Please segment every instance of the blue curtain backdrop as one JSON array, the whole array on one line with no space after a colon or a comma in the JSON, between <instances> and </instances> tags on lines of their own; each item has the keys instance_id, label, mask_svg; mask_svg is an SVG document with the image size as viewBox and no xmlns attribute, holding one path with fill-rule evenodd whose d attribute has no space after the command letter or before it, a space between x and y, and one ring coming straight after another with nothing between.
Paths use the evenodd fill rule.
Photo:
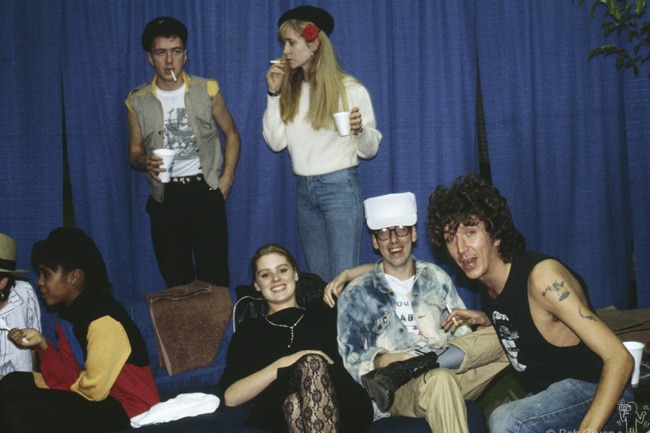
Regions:
<instances>
[{"instance_id":1,"label":"blue curtain backdrop","mask_svg":"<svg viewBox=\"0 0 650 433\"><path fill-rule=\"evenodd\" d=\"M634 79L629 71L616 71L610 59L587 60L587 52L604 43L599 24L588 20L588 7L564 0L540 2L498 1L334 0L310 2L328 9L337 22L331 38L344 68L363 82L372 94L378 125L385 137L377 158L359 164L365 197L408 190L417 194L419 210L417 258L442 262L443 257L433 257L424 222L428 197L437 184L449 184L456 176L479 170L476 115L477 74L480 70L489 152L494 182L509 199L516 221L532 248L558 256L587 279L596 308L613 304L625 309L633 277L637 279L639 306L650 307L650 241L644 219L650 207L648 195L650 87L645 77ZM148 193L144 175L128 168L125 98L131 88L151 79L153 72L140 45L141 30L150 19L162 15L176 16L189 28L187 72L216 79L242 134L242 152L232 192L227 204L230 238L230 263L233 285L250 282L249 257L263 242L280 242L293 251L304 268L295 219L295 182L287 153L273 154L261 138L261 120L266 101L265 74L269 60L281 54L276 25L280 13L305 1L228 0L197 1L133 0L129 1L33 0L0 3L1 34L7 43L0 61L6 79L0 148L2 152L0 232L11 234L19 243L19 267L28 267L31 244L62 223L63 139L67 143L75 222L96 240L105 257L118 299L124 299L164 289L151 246L148 217L144 208ZM459 283L461 294L470 307L478 307L479 297L450 265L445 264ZM367 234L362 249L362 261L377 260Z\"/></svg>"},{"instance_id":2,"label":"blue curtain backdrop","mask_svg":"<svg viewBox=\"0 0 650 433\"><path fill-rule=\"evenodd\" d=\"M477 30L479 62L484 101L487 137L494 183L509 198L515 221L526 237L530 248L548 253L562 259L586 278L596 306L626 305L632 277L632 236L647 236L648 230L643 224L633 224L635 214L647 212L648 158L635 160L639 167L631 173L628 161L640 157L648 143L647 79L627 80L632 71L616 71L612 59L589 61L586 52L605 43L596 24L590 21L585 10L568 1L553 2L477 2ZM638 271L646 273L647 246L636 242ZM639 304L648 306L648 277L639 275ZM637 102L637 92L645 96L646 103ZM636 117L636 124L626 121L627 115ZM631 188L637 196L631 201Z\"/></svg>"},{"instance_id":3,"label":"blue curtain backdrop","mask_svg":"<svg viewBox=\"0 0 650 433\"><path fill-rule=\"evenodd\" d=\"M22 2L0 2L0 36L5 47L0 55L0 69L4 83L1 101L6 110L1 120L0 135L0 231L17 239L19 269L30 269L30 257L31 245L37 240L42 238L44 230L61 225L63 220L62 204L63 200L63 141L61 52L63 44L62 29L61 2L56 0L46 2L29 0Z\"/></svg>"}]
</instances>

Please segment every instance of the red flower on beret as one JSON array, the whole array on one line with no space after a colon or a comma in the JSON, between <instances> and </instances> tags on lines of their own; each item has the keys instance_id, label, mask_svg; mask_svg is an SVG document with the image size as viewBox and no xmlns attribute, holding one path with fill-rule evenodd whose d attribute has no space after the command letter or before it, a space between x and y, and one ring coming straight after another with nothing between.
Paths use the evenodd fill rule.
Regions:
<instances>
[{"instance_id":1,"label":"red flower on beret","mask_svg":"<svg viewBox=\"0 0 650 433\"><path fill-rule=\"evenodd\" d=\"M302 36L307 42L311 42L317 39L319 30L318 27L311 23L309 23L302 29L301 34Z\"/></svg>"}]
</instances>

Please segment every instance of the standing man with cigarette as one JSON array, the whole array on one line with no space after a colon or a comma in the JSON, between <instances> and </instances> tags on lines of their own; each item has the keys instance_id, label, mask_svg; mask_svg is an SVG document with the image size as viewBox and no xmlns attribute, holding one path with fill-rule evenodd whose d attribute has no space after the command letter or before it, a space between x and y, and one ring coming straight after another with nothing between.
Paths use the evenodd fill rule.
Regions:
<instances>
[{"instance_id":1,"label":"standing man with cigarette","mask_svg":"<svg viewBox=\"0 0 650 433\"><path fill-rule=\"evenodd\" d=\"M228 253L228 241L225 205L233 183L240 150L240 134L221 94L217 81L190 75L183 71L187 56L186 46L187 30L184 24L172 17L159 17L148 23L143 32L141 42L149 63L156 71L152 82L143 84L131 91L127 100L129 131L129 164L135 170L147 172L150 194L146 207L151 219L151 235L159 267L168 287L186 284L196 279L222 286L229 286ZM161 168L162 158L153 154L155 149L173 149L175 153L170 183L162 183L158 175L167 169ZM218 131L222 132L225 138L222 154Z\"/></svg>"},{"instance_id":2,"label":"standing man with cigarette","mask_svg":"<svg viewBox=\"0 0 650 433\"><path fill-rule=\"evenodd\" d=\"M371 231L373 247L380 252L382 259L368 272L354 279L341 294L338 303L338 344L345 366L354 378L363 385L374 400L379 410L395 415L426 419L433 432L468 432L465 399L476 398L489 382L507 363L494 331L472 333L468 326L460 326L452 332L445 332L440 325L452 309L465 308L449 276L439 266L417 260L412 256L412 248L417 238L416 226L417 216L415 196L410 192L369 198L364 202L367 225ZM326 288L326 300L331 306L333 289L336 297L337 288L331 284ZM361 266L348 271L354 277L365 267Z\"/></svg>"}]
</instances>

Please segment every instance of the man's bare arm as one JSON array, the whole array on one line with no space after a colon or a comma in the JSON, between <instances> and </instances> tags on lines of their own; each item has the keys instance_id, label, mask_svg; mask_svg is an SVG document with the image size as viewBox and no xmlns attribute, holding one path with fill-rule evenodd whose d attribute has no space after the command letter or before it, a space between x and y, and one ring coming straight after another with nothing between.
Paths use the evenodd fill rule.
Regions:
<instances>
[{"instance_id":1,"label":"man's bare arm","mask_svg":"<svg viewBox=\"0 0 650 433\"><path fill-rule=\"evenodd\" d=\"M240 154L240 134L232 116L227 107L220 91L213 97L213 103L212 114L214 119L225 138L224 145L224 161L222 173L219 182L219 188L225 199L227 199L234 182L235 172Z\"/></svg>"},{"instance_id":2,"label":"man's bare arm","mask_svg":"<svg viewBox=\"0 0 650 433\"><path fill-rule=\"evenodd\" d=\"M594 399L580 426L579 432L592 431L600 431L611 415L629 379L633 366L633 359L616 335L589 309L583 289L567 268L555 260L544 260L534 268L529 281L529 298L531 302L531 312L551 314L561 322L603 360L603 369Z\"/></svg>"}]
</instances>

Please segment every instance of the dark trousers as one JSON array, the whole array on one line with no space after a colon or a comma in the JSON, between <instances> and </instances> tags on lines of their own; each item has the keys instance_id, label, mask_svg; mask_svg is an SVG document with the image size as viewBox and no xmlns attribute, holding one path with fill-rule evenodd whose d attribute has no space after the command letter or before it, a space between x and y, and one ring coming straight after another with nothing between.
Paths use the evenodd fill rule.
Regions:
<instances>
[{"instance_id":1,"label":"dark trousers","mask_svg":"<svg viewBox=\"0 0 650 433\"><path fill-rule=\"evenodd\" d=\"M35 385L32 373L22 372L15 372L7 375L0 382L0 430L5 433L98 433L124 429L130 427L130 420L120 403L110 396L99 402L91 402L75 392L49 389L40 389Z\"/></svg>"},{"instance_id":2,"label":"dark trousers","mask_svg":"<svg viewBox=\"0 0 650 433\"><path fill-rule=\"evenodd\" d=\"M160 270L168 288L189 283L195 279L225 287L229 287L228 252L228 240L225 201L220 191L211 188L203 181L193 180L187 183L171 182L166 184L164 202L160 203L149 197L147 204L147 211L150 216L153 245Z\"/></svg>"}]
</instances>

